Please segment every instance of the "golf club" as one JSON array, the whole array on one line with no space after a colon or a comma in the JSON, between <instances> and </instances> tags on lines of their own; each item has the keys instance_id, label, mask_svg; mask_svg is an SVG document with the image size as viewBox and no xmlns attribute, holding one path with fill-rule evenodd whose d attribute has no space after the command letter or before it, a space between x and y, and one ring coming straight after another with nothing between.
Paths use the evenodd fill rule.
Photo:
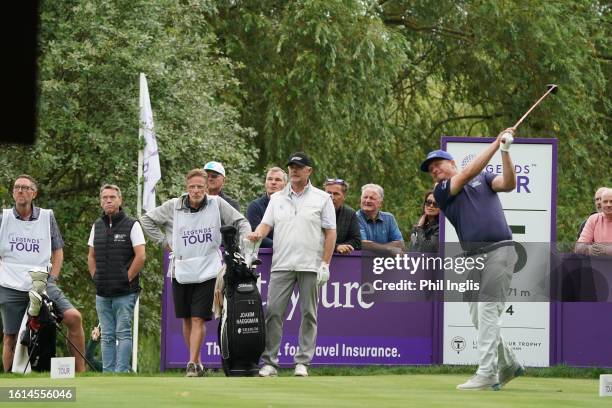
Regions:
<instances>
[{"instance_id":1,"label":"golf club","mask_svg":"<svg viewBox=\"0 0 612 408\"><path fill-rule=\"evenodd\" d=\"M531 112L543 99L551 93L556 93L558 89L558 86L554 84L548 84L547 87L548 89L546 93L539 98L521 118L510 128L515 131L516 129ZM513 141L512 133L508 132L504 132L504 134L502 135L504 143L507 143L504 141L509 141L510 145Z\"/></svg>"},{"instance_id":2,"label":"golf club","mask_svg":"<svg viewBox=\"0 0 612 408\"><path fill-rule=\"evenodd\" d=\"M524 115L516 122L514 126L511 128L515 130L531 112L537 105L551 93L556 93L558 89L558 86L554 84L548 84L547 87L548 89L546 93L536 101Z\"/></svg>"}]
</instances>

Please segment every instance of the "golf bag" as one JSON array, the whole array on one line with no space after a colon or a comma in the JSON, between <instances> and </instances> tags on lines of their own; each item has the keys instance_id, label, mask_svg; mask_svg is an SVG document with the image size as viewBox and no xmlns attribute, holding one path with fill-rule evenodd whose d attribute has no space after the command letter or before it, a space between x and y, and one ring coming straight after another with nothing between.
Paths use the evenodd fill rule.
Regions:
<instances>
[{"instance_id":1,"label":"golf bag","mask_svg":"<svg viewBox=\"0 0 612 408\"><path fill-rule=\"evenodd\" d=\"M43 294L40 314L36 317L29 316L26 325L26 330L22 332L20 340L21 345L28 348L28 353L31 370L39 372L51 370L51 358L56 357L57 324L61 322L63 316L55 311L52 300Z\"/></svg>"},{"instance_id":2,"label":"golf bag","mask_svg":"<svg viewBox=\"0 0 612 408\"><path fill-rule=\"evenodd\" d=\"M232 226L226 226L221 228L224 250L224 258L226 266L226 271L224 276L223 303L223 309L218 329L218 333L223 369L226 376L253 376L258 375L258 364L265 347L265 328L264 315L261 297L257 285L258 274L254 273L254 268L248 266L244 258L240 253L236 240L236 228Z\"/></svg>"}]
</instances>

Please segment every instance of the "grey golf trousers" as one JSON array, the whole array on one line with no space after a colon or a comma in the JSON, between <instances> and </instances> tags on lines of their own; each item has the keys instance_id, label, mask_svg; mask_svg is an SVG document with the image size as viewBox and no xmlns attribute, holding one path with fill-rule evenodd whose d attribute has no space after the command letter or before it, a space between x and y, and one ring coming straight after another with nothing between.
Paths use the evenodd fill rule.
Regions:
<instances>
[{"instance_id":1,"label":"grey golf trousers","mask_svg":"<svg viewBox=\"0 0 612 408\"><path fill-rule=\"evenodd\" d=\"M296 283L298 288L301 321L299 333L299 347L294 359L295 364L309 365L315 353L317 332L317 316L318 296L317 273L301 271L275 271L270 274L270 280L268 288L268 296L265 323L266 323L266 346L262 358L264 364L278 367L279 360L278 356L282 335L283 321L286 309Z\"/></svg>"},{"instance_id":2,"label":"grey golf trousers","mask_svg":"<svg viewBox=\"0 0 612 408\"><path fill-rule=\"evenodd\" d=\"M469 303L470 316L474 326L478 331L478 344L479 366L476 374L489 377L497 374L498 370L517 365L517 359L513 351L504 341L501 335L502 316L515 265L518 258L514 246L504 246L489 252L485 264L485 270L480 278L481 290L481 301Z\"/></svg>"}]
</instances>

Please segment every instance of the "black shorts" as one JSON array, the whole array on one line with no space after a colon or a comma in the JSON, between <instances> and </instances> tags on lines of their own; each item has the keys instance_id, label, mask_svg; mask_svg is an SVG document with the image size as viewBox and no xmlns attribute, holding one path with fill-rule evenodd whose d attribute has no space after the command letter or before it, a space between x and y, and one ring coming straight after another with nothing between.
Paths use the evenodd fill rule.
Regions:
<instances>
[{"instance_id":1,"label":"black shorts","mask_svg":"<svg viewBox=\"0 0 612 408\"><path fill-rule=\"evenodd\" d=\"M212 320L213 316L212 308L214 296L215 279L211 279L201 283L187 284L181 284L176 279L172 279L172 292L176 318L200 317L206 321Z\"/></svg>"}]
</instances>

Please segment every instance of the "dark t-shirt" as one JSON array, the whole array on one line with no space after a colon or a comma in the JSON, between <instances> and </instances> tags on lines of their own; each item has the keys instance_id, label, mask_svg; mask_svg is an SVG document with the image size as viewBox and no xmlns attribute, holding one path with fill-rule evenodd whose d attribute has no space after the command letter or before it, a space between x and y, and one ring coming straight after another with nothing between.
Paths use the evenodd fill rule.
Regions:
<instances>
[{"instance_id":1,"label":"dark t-shirt","mask_svg":"<svg viewBox=\"0 0 612 408\"><path fill-rule=\"evenodd\" d=\"M335 250L337 250L338 245L347 244L352 246L356 250L360 250L362 245L359 224L357 220L356 212L350 207L344 204L339 209L335 210L336 216L336 228L337 236L335 246Z\"/></svg>"},{"instance_id":2,"label":"dark t-shirt","mask_svg":"<svg viewBox=\"0 0 612 408\"><path fill-rule=\"evenodd\" d=\"M450 183L448 179L437 184L434 190L434 196L441 210L454 227L461 243L465 249L465 243L490 243L512 239L512 234L504 215L501 203L497 194L491 187L492 181L498 175L490 173L481 173L470 180L454 197L450 193Z\"/></svg>"},{"instance_id":3,"label":"dark t-shirt","mask_svg":"<svg viewBox=\"0 0 612 408\"><path fill-rule=\"evenodd\" d=\"M217 195L222 198L229 203L232 207L236 209L236 211L241 212L240 209L240 205L238 201L232 198L227 195L222 191Z\"/></svg>"},{"instance_id":4,"label":"dark t-shirt","mask_svg":"<svg viewBox=\"0 0 612 408\"><path fill-rule=\"evenodd\" d=\"M250 224L253 232L261 222L264 214L268 205L270 200L267 194L263 194L263 195L254 200L248 205L247 209L246 216ZM272 228L267 237L264 237L261 244L261 248L273 248L273 230Z\"/></svg>"}]
</instances>

